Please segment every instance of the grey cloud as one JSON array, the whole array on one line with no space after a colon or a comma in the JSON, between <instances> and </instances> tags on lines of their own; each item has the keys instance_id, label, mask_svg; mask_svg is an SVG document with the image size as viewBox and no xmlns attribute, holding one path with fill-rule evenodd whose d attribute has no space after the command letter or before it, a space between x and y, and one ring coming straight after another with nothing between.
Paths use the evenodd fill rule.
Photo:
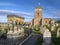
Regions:
<instances>
[{"instance_id":1,"label":"grey cloud","mask_svg":"<svg viewBox=\"0 0 60 45\"><path fill-rule=\"evenodd\" d=\"M31 13L26 12L18 11L6 10L0 10L0 14L5 14L10 15L10 14L14 15L15 14L16 15L23 16L27 17L25 16L32 17L33 17L33 14Z\"/></svg>"}]
</instances>

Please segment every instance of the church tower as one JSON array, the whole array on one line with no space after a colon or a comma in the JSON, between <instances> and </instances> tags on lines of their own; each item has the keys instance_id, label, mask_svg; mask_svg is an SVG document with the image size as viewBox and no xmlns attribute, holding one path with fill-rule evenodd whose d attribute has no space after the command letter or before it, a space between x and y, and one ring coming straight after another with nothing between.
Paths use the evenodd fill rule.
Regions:
<instances>
[{"instance_id":1,"label":"church tower","mask_svg":"<svg viewBox=\"0 0 60 45\"><path fill-rule=\"evenodd\" d=\"M34 17L34 26L37 25L42 25L42 8L40 6L35 8Z\"/></svg>"}]
</instances>

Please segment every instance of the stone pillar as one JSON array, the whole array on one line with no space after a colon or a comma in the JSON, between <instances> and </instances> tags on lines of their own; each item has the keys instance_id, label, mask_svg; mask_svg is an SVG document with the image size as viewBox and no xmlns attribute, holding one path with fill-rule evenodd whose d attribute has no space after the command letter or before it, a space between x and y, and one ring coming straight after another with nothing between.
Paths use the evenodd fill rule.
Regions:
<instances>
[{"instance_id":1,"label":"stone pillar","mask_svg":"<svg viewBox=\"0 0 60 45\"><path fill-rule=\"evenodd\" d=\"M14 33L14 23L12 23L12 30Z\"/></svg>"}]
</instances>

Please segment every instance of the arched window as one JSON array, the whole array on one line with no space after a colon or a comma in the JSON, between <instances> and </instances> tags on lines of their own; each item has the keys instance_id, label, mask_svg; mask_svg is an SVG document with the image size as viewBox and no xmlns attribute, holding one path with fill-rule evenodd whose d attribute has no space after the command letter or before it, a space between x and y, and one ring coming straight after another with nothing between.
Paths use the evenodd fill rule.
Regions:
<instances>
[{"instance_id":1,"label":"arched window","mask_svg":"<svg viewBox=\"0 0 60 45\"><path fill-rule=\"evenodd\" d=\"M42 18L40 21L40 25L42 25Z\"/></svg>"},{"instance_id":2,"label":"arched window","mask_svg":"<svg viewBox=\"0 0 60 45\"><path fill-rule=\"evenodd\" d=\"M13 23L12 19L10 19L10 23Z\"/></svg>"},{"instance_id":3,"label":"arched window","mask_svg":"<svg viewBox=\"0 0 60 45\"><path fill-rule=\"evenodd\" d=\"M19 24L20 26L20 21Z\"/></svg>"},{"instance_id":4,"label":"arched window","mask_svg":"<svg viewBox=\"0 0 60 45\"><path fill-rule=\"evenodd\" d=\"M16 26L18 24L18 20L16 20L15 23Z\"/></svg>"},{"instance_id":5,"label":"arched window","mask_svg":"<svg viewBox=\"0 0 60 45\"><path fill-rule=\"evenodd\" d=\"M39 17L39 12L37 14Z\"/></svg>"},{"instance_id":6,"label":"arched window","mask_svg":"<svg viewBox=\"0 0 60 45\"><path fill-rule=\"evenodd\" d=\"M14 23L17 25L17 22Z\"/></svg>"},{"instance_id":7,"label":"arched window","mask_svg":"<svg viewBox=\"0 0 60 45\"><path fill-rule=\"evenodd\" d=\"M49 24L51 24L51 20L50 19Z\"/></svg>"},{"instance_id":8,"label":"arched window","mask_svg":"<svg viewBox=\"0 0 60 45\"><path fill-rule=\"evenodd\" d=\"M47 21L46 22L47 24Z\"/></svg>"}]
</instances>

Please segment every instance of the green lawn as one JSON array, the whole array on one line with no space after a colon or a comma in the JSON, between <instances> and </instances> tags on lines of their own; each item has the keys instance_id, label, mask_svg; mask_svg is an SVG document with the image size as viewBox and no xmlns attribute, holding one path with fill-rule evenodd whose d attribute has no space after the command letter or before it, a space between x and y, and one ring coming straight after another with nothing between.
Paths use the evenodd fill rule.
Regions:
<instances>
[{"instance_id":1,"label":"green lawn","mask_svg":"<svg viewBox=\"0 0 60 45\"><path fill-rule=\"evenodd\" d=\"M56 38L58 37L52 37L52 43L55 45L60 45L60 37ZM36 45L42 45L43 41L43 39L42 38L38 38L37 43L36 41Z\"/></svg>"},{"instance_id":2,"label":"green lawn","mask_svg":"<svg viewBox=\"0 0 60 45\"><path fill-rule=\"evenodd\" d=\"M37 39L37 41L35 45L42 45L43 39L44 38L40 37Z\"/></svg>"},{"instance_id":3,"label":"green lawn","mask_svg":"<svg viewBox=\"0 0 60 45\"><path fill-rule=\"evenodd\" d=\"M56 38L58 37L52 37L52 41L54 45L60 45L60 37Z\"/></svg>"},{"instance_id":4,"label":"green lawn","mask_svg":"<svg viewBox=\"0 0 60 45\"><path fill-rule=\"evenodd\" d=\"M38 34L42 34L37 30L32 30L32 33Z\"/></svg>"}]
</instances>

